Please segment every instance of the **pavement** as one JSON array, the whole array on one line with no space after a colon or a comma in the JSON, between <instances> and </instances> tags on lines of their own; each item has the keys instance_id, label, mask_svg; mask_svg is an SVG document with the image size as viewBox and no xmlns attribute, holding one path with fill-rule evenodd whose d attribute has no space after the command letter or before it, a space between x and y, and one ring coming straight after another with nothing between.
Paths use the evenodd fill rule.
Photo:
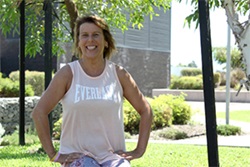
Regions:
<instances>
[{"instance_id":1,"label":"pavement","mask_svg":"<svg viewBox=\"0 0 250 167\"><path fill-rule=\"evenodd\" d=\"M237 147L243 147L250 148L250 123L235 121L229 119L229 123L231 125L237 126L240 127L243 132L243 134L234 136L222 136L218 135L217 138L218 146ZM207 136L205 135L203 136L202 136L190 138L179 140L168 140L164 141L150 140L149 142L159 143L180 144L204 145L207 145ZM200 123L205 125L205 111L204 102L200 102L188 101L188 104L191 106L192 110L199 112L199 114L194 115L192 118L193 121ZM230 119L230 112L239 110L243 110L250 109L250 103L229 103L228 107L229 109L229 117ZM215 108L216 112L224 112L226 113L227 104L223 102L216 102L215 104ZM227 124L225 119L218 119L218 117L216 121L217 125L223 124ZM204 112L204 114L201 113Z\"/></svg>"}]
</instances>

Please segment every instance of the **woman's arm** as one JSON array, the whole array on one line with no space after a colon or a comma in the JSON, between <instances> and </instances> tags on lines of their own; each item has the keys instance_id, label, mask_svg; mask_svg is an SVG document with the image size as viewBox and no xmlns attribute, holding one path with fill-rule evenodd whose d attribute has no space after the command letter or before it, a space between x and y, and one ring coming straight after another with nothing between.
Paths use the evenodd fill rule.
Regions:
<instances>
[{"instance_id":1,"label":"woman's arm","mask_svg":"<svg viewBox=\"0 0 250 167\"><path fill-rule=\"evenodd\" d=\"M117 66L117 72L121 85L122 85L124 97L128 100L135 109L140 115L141 119L140 118L139 131L139 136L137 145L136 149L130 152L123 153L121 152L117 154L119 154L129 160L130 160L141 157L144 153L146 150L150 134L151 129L151 125L153 117L153 114L151 108L149 104L143 95L140 91L137 85L131 75L125 70L120 67Z\"/></svg>"},{"instance_id":2,"label":"woman's arm","mask_svg":"<svg viewBox=\"0 0 250 167\"><path fill-rule=\"evenodd\" d=\"M72 78L72 74L69 66L65 66L56 73L48 87L41 97L39 101L35 107L32 113L32 117L38 134L38 136L45 151L49 157L50 159L56 154L56 150L55 150L51 139L48 115L58 103L67 91L71 83Z\"/></svg>"}]
</instances>

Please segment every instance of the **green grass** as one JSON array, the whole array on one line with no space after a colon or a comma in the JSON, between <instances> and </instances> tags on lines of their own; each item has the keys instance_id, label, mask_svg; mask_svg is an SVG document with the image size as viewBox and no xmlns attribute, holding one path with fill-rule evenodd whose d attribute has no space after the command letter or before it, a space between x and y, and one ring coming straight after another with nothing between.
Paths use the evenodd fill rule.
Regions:
<instances>
[{"instance_id":1,"label":"green grass","mask_svg":"<svg viewBox=\"0 0 250 167\"><path fill-rule=\"evenodd\" d=\"M246 122L250 123L250 110L241 110L237 111L230 111L229 114L229 119L232 120ZM225 119L226 115L226 113L224 112L216 112L216 118L220 118ZM202 113L200 114L205 116L205 113Z\"/></svg>"},{"instance_id":2,"label":"green grass","mask_svg":"<svg viewBox=\"0 0 250 167\"><path fill-rule=\"evenodd\" d=\"M232 120L246 122L250 123L250 111L248 110L242 110L240 111L230 111L229 114L229 119ZM226 113L224 112L217 112L216 115L217 118L224 118L226 117Z\"/></svg>"},{"instance_id":3,"label":"green grass","mask_svg":"<svg viewBox=\"0 0 250 167\"><path fill-rule=\"evenodd\" d=\"M208 167L208 162L207 147L205 146L184 145L168 144L163 144L149 143L147 151L142 158L135 160L131 161L132 167ZM49 162L46 154L31 153L37 149L37 146L8 146L0 148L0 162L1 166L7 167L11 166L20 167L59 167L59 164ZM219 147L219 159L221 167L244 167L250 164L250 157L249 159L250 152L250 148L224 147ZM135 146L136 143L127 143L127 149L132 150Z\"/></svg>"},{"instance_id":4,"label":"green grass","mask_svg":"<svg viewBox=\"0 0 250 167\"><path fill-rule=\"evenodd\" d=\"M0 162L1 166L8 167L32 167L43 167L47 166L47 167L51 166L52 167L58 167L61 165L57 164L53 164L48 160L47 155L43 154L33 153L32 154L30 150L33 150L32 146L6 146L1 148L0 149Z\"/></svg>"}]
</instances>

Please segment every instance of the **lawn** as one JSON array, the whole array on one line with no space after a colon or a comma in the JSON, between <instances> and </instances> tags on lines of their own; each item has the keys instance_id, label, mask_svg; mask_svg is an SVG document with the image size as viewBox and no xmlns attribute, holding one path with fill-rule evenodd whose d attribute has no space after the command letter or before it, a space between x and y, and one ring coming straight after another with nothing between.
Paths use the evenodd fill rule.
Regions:
<instances>
[{"instance_id":1,"label":"lawn","mask_svg":"<svg viewBox=\"0 0 250 167\"><path fill-rule=\"evenodd\" d=\"M246 122L250 123L250 110L243 110L239 111L230 111L229 114L229 119L232 120ZM217 112L216 115L217 118L225 118L226 113L224 112Z\"/></svg>"},{"instance_id":2,"label":"lawn","mask_svg":"<svg viewBox=\"0 0 250 167\"><path fill-rule=\"evenodd\" d=\"M229 114L229 118L230 120L239 121L246 122L250 123L250 110L238 110L236 111L230 111ZM216 118L220 118L225 119L226 115L226 113L224 112L216 112ZM205 115L205 113L201 113L201 115Z\"/></svg>"},{"instance_id":3,"label":"lawn","mask_svg":"<svg viewBox=\"0 0 250 167\"><path fill-rule=\"evenodd\" d=\"M132 167L208 167L207 152L207 147L205 146L184 145L168 144L149 143L147 151L143 157L137 160L132 161ZM0 148L0 162L1 166L8 167L13 167L11 166L20 167L59 167L59 164L49 162L47 157L45 154L41 154L35 153L38 146L32 145L34 146L8 146ZM250 152L250 148L224 147L219 147L219 156L220 166L225 167L241 167L246 166L250 164L250 157L249 159ZM128 150L135 148L135 143L127 143Z\"/></svg>"}]
</instances>

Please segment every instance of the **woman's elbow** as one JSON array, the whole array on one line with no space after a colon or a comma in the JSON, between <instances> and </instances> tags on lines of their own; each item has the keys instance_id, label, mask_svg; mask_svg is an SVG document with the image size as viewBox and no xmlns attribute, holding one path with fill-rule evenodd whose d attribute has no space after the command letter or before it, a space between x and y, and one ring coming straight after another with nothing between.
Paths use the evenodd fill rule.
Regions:
<instances>
[{"instance_id":1,"label":"woman's elbow","mask_svg":"<svg viewBox=\"0 0 250 167\"><path fill-rule=\"evenodd\" d=\"M37 119L39 114L37 109L35 107L31 113L31 118L35 121Z\"/></svg>"}]
</instances>

